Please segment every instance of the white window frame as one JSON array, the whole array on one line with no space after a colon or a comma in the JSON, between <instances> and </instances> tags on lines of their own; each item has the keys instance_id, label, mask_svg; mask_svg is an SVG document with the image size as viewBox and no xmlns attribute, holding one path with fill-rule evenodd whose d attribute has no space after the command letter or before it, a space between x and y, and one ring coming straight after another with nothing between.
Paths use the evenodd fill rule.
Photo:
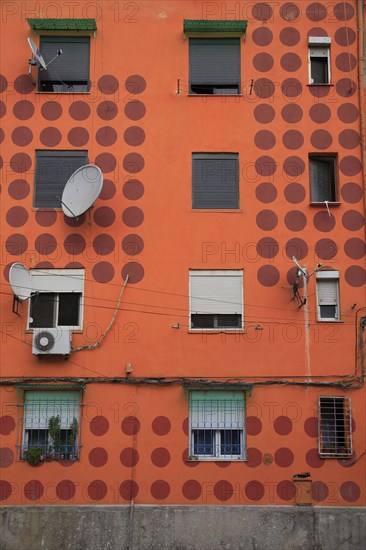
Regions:
<instances>
[{"instance_id":1,"label":"white window frame","mask_svg":"<svg viewBox=\"0 0 366 550\"><path fill-rule=\"evenodd\" d=\"M351 456L353 451L352 446L352 419L351 398L346 396L319 396L318 401L318 451L320 456L324 458L335 458ZM341 414L343 415L341 421L343 425L341 432L339 418ZM341 412L338 404L343 403ZM344 445L340 444L343 436Z\"/></svg>"},{"instance_id":2,"label":"white window frame","mask_svg":"<svg viewBox=\"0 0 366 550\"><path fill-rule=\"evenodd\" d=\"M308 77L310 85L329 85L331 82L330 49L331 39L330 37L314 37L310 36L308 39ZM328 81L321 83L315 83L312 81L311 70L312 57L325 57L327 60L327 77Z\"/></svg>"},{"instance_id":3,"label":"white window frame","mask_svg":"<svg viewBox=\"0 0 366 550\"><path fill-rule=\"evenodd\" d=\"M339 271L319 271L316 275L316 291L317 313L319 322L340 322L340 304L339 281ZM333 282L336 288L336 303L334 304L326 303L322 304L320 303L321 299L319 295L319 284L321 285L322 282ZM321 305L335 305L336 310L336 314L334 318L321 317Z\"/></svg>"},{"instance_id":4,"label":"white window frame","mask_svg":"<svg viewBox=\"0 0 366 550\"><path fill-rule=\"evenodd\" d=\"M191 390L189 397L189 460L210 461L246 461L246 434L245 411L246 396L244 391L237 390L233 391L203 390ZM230 431L238 431L240 442L231 444L235 447L240 447L240 453L221 453L221 446L225 444L221 440L221 432L225 430ZM195 439L195 431L206 431L212 435L212 453L206 454L194 454L195 446L201 445ZM235 405L231 408L220 405L219 403L232 403ZM199 395L206 394L209 399L199 400ZM222 394L229 394L224 400ZM194 403L200 403L195 409ZM217 395L217 401L214 400ZM192 396L196 396L194 400Z\"/></svg>"},{"instance_id":5,"label":"white window frame","mask_svg":"<svg viewBox=\"0 0 366 550\"><path fill-rule=\"evenodd\" d=\"M52 293L55 297L55 308L53 312L54 318L53 327L41 327L44 328L59 328L72 331L79 331L83 330L84 296L85 269L30 269L32 289L32 294L37 293ZM59 295L66 292L71 293L76 293L80 295L78 316L79 320L78 325L71 326L57 325L59 301ZM30 317L31 309L31 297L28 302L29 302L27 322L27 330L36 330L36 327L31 327Z\"/></svg>"},{"instance_id":6,"label":"white window frame","mask_svg":"<svg viewBox=\"0 0 366 550\"><path fill-rule=\"evenodd\" d=\"M223 331L243 331L244 327L244 299L243 276L243 270L201 270L189 269L189 295L190 299L189 310L189 330L192 331L218 332ZM237 289L233 291L234 298L228 301L222 295L222 299L216 294L213 296L204 296L200 301L200 297L196 295L195 285L193 281L194 277L214 278L212 277L223 278L232 278L239 279ZM216 326L207 328L192 327L192 314L210 314L215 316L228 314L229 315L237 314L241 316L241 327L228 327L228 328ZM209 290L205 290L206 295L210 294ZM217 316L215 322L217 325ZM224 283L223 279L221 287Z\"/></svg>"}]
</instances>

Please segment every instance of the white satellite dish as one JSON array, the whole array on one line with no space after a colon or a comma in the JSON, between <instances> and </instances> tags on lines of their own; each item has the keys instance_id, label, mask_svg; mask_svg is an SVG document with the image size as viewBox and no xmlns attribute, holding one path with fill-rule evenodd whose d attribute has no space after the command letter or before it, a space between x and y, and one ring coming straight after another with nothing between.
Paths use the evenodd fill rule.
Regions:
<instances>
[{"instance_id":1,"label":"white satellite dish","mask_svg":"<svg viewBox=\"0 0 366 550\"><path fill-rule=\"evenodd\" d=\"M28 38L28 43L30 47L34 57L35 61L39 64L42 68L47 70L46 64L42 55L34 43L31 38ZM30 64L36 64L34 60L30 60Z\"/></svg>"},{"instance_id":2,"label":"white satellite dish","mask_svg":"<svg viewBox=\"0 0 366 550\"><path fill-rule=\"evenodd\" d=\"M93 164L88 164L76 170L68 180L63 191L61 202L64 214L68 217L78 217L87 211L93 204L98 197L102 189L103 183L103 174L99 167Z\"/></svg>"},{"instance_id":3,"label":"white satellite dish","mask_svg":"<svg viewBox=\"0 0 366 550\"><path fill-rule=\"evenodd\" d=\"M19 301L23 301L29 299L32 294L32 289L31 276L28 270L22 263L16 262L11 265L9 273L9 280L10 284L15 296Z\"/></svg>"}]
</instances>

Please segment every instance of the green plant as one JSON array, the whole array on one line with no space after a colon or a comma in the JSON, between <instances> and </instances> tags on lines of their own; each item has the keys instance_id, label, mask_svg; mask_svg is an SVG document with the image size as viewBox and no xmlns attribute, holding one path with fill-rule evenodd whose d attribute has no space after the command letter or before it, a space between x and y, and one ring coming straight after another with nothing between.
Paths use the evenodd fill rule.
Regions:
<instances>
[{"instance_id":1,"label":"green plant","mask_svg":"<svg viewBox=\"0 0 366 550\"><path fill-rule=\"evenodd\" d=\"M42 447L29 447L26 452L25 457L29 464L33 466L37 465L42 459L42 458L44 451Z\"/></svg>"},{"instance_id":2,"label":"green plant","mask_svg":"<svg viewBox=\"0 0 366 550\"><path fill-rule=\"evenodd\" d=\"M58 454L60 447L60 437L61 423L60 416L58 415L56 416L52 416L49 420L48 429L49 427L49 435L52 441L52 447L54 452Z\"/></svg>"},{"instance_id":3,"label":"green plant","mask_svg":"<svg viewBox=\"0 0 366 550\"><path fill-rule=\"evenodd\" d=\"M74 454L75 452L75 443L77 438L78 432L78 422L76 418L77 417L74 417L70 426L68 436L68 441L67 441L69 449L68 449L70 453Z\"/></svg>"}]
</instances>

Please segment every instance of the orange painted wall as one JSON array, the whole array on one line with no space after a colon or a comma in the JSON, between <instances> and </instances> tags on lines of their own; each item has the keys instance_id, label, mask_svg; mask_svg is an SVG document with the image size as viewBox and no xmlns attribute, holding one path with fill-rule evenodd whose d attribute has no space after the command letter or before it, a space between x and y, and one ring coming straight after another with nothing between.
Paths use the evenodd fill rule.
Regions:
<instances>
[{"instance_id":1,"label":"orange painted wall","mask_svg":"<svg viewBox=\"0 0 366 550\"><path fill-rule=\"evenodd\" d=\"M304 312L290 299L295 267L290 257L295 253L310 270L319 262L340 272L341 324L316 322L315 278L309 279L310 374L315 381L351 376L355 371L355 339L356 311L364 305L365 268L359 106L357 76L356 1L343 2L323 3L315 10L310 1L297 2L298 12L285 3L221 2L80 2L73 14L56 12L55 5L39 1L40 13L34 13L34 2L12 3L17 11L5 13L2 37L2 126L3 130L1 195L2 247L1 269L2 377L8 379L42 377L124 377L126 361L133 365L133 377L176 377L263 380L273 377L304 379L307 374ZM256 387L246 403L257 435L248 432L249 463L189 465L181 460L189 440L181 427L189 409L181 386L163 387L90 384L86 389L81 460L69 469L53 462L33 469L15 455L18 394L11 388L3 389L3 480L12 486L4 485L5 504L61 502L55 488L67 480L74 482L76 494L63 502L127 502L119 493L120 484L132 477L139 487L136 503L288 503L278 486L299 472L310 471L318 489L314 489L315 504L359 505L365 502L365 489L361 482L365 456L365 413L363 389L346 393L352 397L355 454L350 462L317 459L314 420L318 395L345 395L341 389L307 389L291 386ZM7 278L9 266L19 260L29 268L84 267L86 271L84 331L73 336L73 346L94 343L110 323L126 273L130 275L115 325L99 349L72 354L68 361L38 359L31 354L32 333L25 331L27 305L22 303L19 318L11 312L12 294ZM91 42L91 93L82 95L38 94L27 74L29 53L26 38L32 35L25 17L62 17L96 17L98 30ZM228 18L248 19L247 37L241 43L242 97L208 97L188 96L188 40L183 35L183 19ZM36 149L88 149L90 161L102 166L105 180L103 192L91 212L71 226L60 211L37 210L32 207ZM244 269L245 334L191 334L188 329L188 269ZM198 212L191 209L191 154L195 152L238 151L240 167L240 212ZM325 208L310 206L308 158L310 152L338 153L340 204L328 214ZM332 86L315 89L308 86L307 35L330 35ZM133 445L132 436L120 429L124 416L137 416L141 427L134 441L139 459L133 470L122 463L119 454ZM172 428L164 435L155 434L151 425L155 417L167 417ZM109 427L104 435L96 435L89 425L94 416L107 418ZM89 496L88 487L97 479L108 492L100 501ZM33 500L25 488L34 479L45 488L39 500ZM292 418L291 431L282 435L276 431L276 417ZM268 258L260 239L276 239L279 253ZM263 175L267 158L273 158L273 174ZM93 454L107 457L104 465L93 465ZM273 458L269 465L262 462L266 453ZM131 241L138 253L131 256ZM290 172L296 165L297 177Z\"/></svg>"}]
</instances>

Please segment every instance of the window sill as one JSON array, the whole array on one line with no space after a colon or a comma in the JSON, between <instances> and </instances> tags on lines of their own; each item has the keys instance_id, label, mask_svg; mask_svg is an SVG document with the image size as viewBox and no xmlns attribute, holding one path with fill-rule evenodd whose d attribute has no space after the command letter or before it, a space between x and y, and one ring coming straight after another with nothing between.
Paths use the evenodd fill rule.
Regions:
<instances>
[{"instance_id":1,"label":"window sill","mask_svg":"<svg viewBox=\"0 0 366 550\"><path fill-rule=\"evenodd\" d=\"M90 95L91 93L91 91L72 91L68 92L56 91L36 91L36 94L47 95L65 95L69 96L73 94L74 95Z\"/></svg>"},{"instance_id":2,"label":"window sill","mask_svg":"<svg viewBox=\"0 0 366 550\"><path fill-rule=\"evenodd\" d=\"M341 206L342 203L337 201L326 201L328 202L322 201L324 202L311 202L310 201L309 206L314 207L326 207L327 205L330 207L337 207Z\"/></svg>"},{"instance_id":3,"label":"window sill","mask_svg":"<svg viewBox=\"0 0 366 550\"><path fill-rule=\"evenodd\" d=\"M331 319L317 319L316 322L319 323L330 323L334 324L334 323L338 324L342 324L345 322L341 320Z\"/></svg>"},{"instance_id":4,"label":"window sill","mask_svg":"<svg viewBox=\"0 0 366 550\"><path fill-rule=\"evenodd\" d=\"M189 212L194 213L227 213L238 214L243 213L243 209L199 209L193 208L189 210Z\"/></svg>"},{"instance_id":5,"label":"window sill","mask_svg":"<svg viewBox=\"0 0 366 550\"><path fill-rule=\"evenodd\" d=\"M310 83L306 85L309 87L334 87L335 84L333 83Z\"/></svg>"},{"instance_id":6,"label":"window sill","mask_svg":"<svg viewBox=\"0 0 366 550\"><path fill-rule=\"evenodd\" d=\"M229 463L246 462L247 460L248 459L242 457L238 458L210 457L192 456L194 457L188 457L187 460L189 462L231 462Z\"/></svg>"},{"instance_id":7,"label":"window sill","mask_svg":"<svg viewBox=\"0 0 366 550\"><path fill-rule=\"evenodd\" d=\"M243 97L243 95L242 93L236 94L199 94L189 93L188 92L187 97L213 97L217 98L228 97Z\"/></svg>"},{"instance_id":8,"label":"window sill","mask_svg":"<svg viewBox=\"0 0 366 550\"><path fill-rule=\"evenodd\" d=\"M196 329L188 329L188 334L201 334L199 335L206 334L223 334L221 333L230 334L244 334L245 330L240 328L240 329L216 329L208 328L210 329L198 328Z\"/></svg>"}]
</instances>

